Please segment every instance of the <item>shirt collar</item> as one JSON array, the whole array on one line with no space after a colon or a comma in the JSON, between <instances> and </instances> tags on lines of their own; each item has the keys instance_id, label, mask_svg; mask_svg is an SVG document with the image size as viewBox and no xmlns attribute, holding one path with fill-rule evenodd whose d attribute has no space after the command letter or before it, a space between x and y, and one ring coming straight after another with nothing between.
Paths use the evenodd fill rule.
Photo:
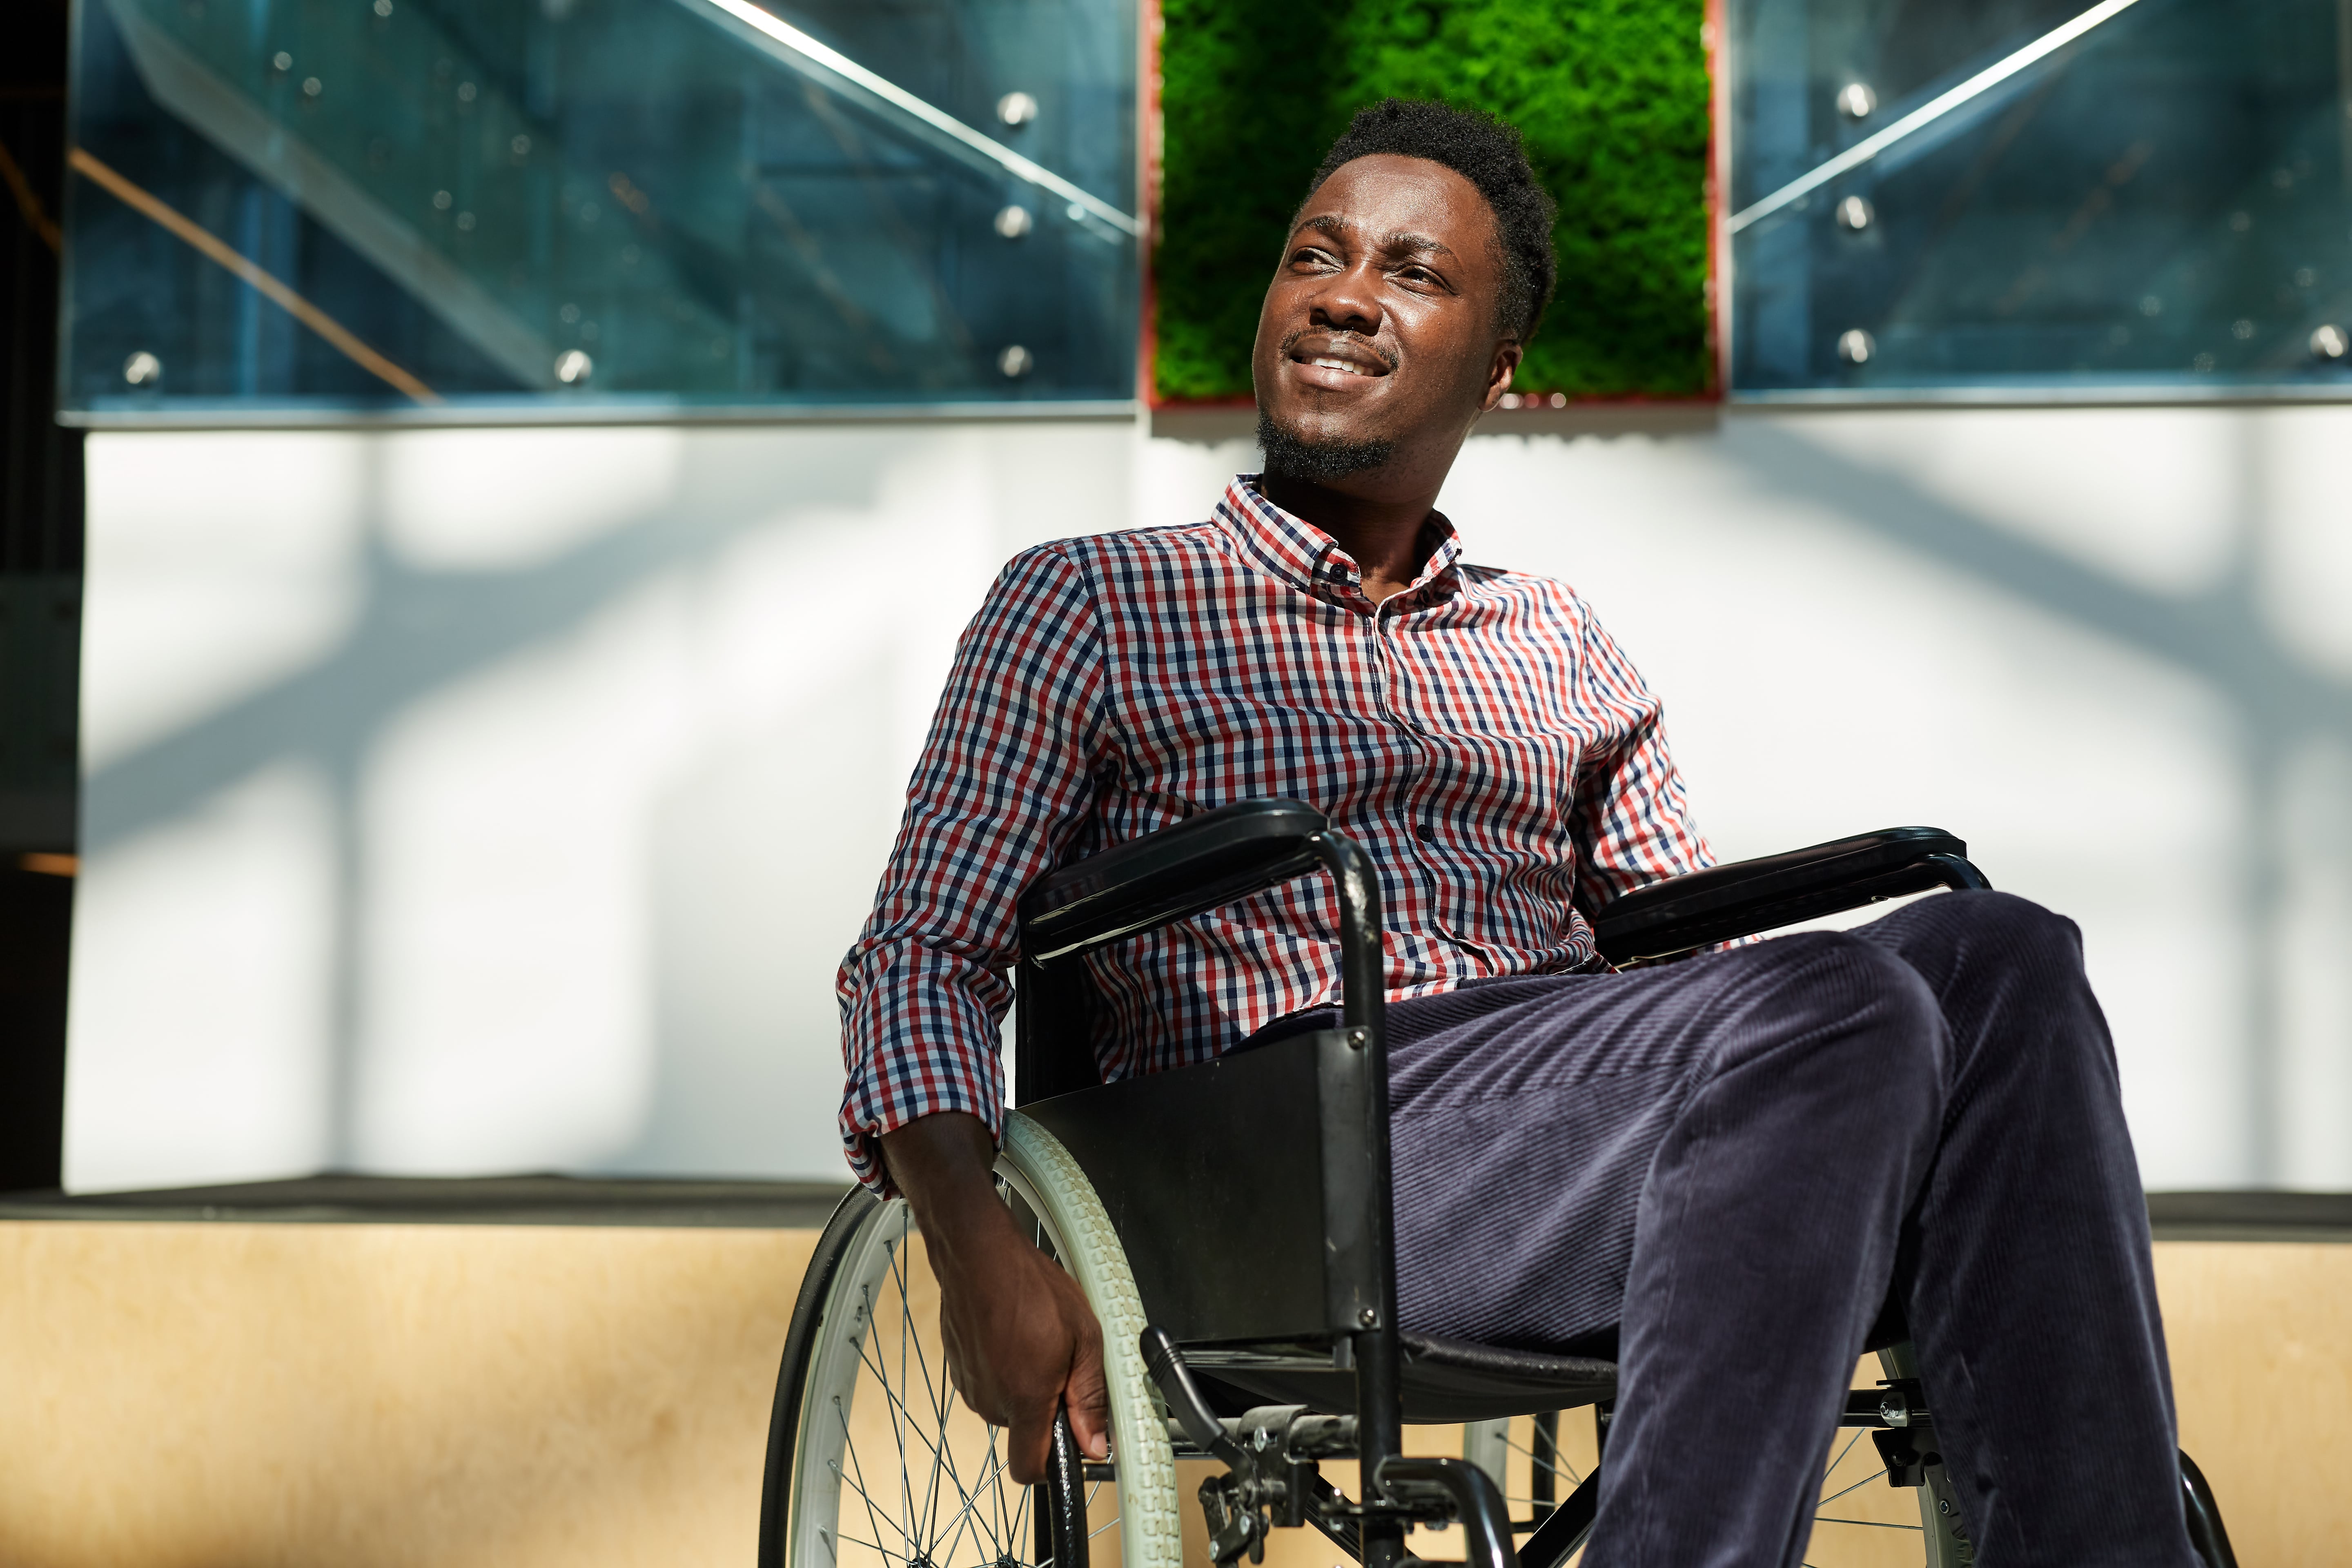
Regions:
<instances>
[{"instance_id":1,"label":"shirt collar","mask_svg":"<svg viewBox=\"0 0 2352 1568\"><path fill-rule=\"evenodd\" d=\"M1360 567L1352 556L1325 532L1265 499L1260 489L1258 474L1237 475L1228 485L1213 513L1217 521L1248 557L1271 575L1308 592L1366 604ZM1446 578L1461 552L1458 531L1442 513L1432 512L1431 521L1439 536L1419 575L1398 598L1410 600L1436 591L1440 579Z\"/></svg>"}]
</instances>

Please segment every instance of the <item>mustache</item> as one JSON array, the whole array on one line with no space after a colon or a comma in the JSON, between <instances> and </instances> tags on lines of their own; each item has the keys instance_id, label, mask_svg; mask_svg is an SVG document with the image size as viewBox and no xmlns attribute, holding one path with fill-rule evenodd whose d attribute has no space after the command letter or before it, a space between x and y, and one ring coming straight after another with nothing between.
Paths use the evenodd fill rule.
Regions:
<instances>
[{"instance_id":1,"label":"mustache","mask_svg":"<svg viewBox=\"0 0 2352 1568\"><path fill-rule=\"evenodd\" d=\"M1395 353L1370 337L1349 329L1303 328L1287 334L1281 342L1277 352L1281 358L1289 358L1297 345L1308 335L1322 335L1337 342L1344 342L1359 346L1379 360L1392 373L1398 368L1399 359Z\"/></svg>"}]
</instances>

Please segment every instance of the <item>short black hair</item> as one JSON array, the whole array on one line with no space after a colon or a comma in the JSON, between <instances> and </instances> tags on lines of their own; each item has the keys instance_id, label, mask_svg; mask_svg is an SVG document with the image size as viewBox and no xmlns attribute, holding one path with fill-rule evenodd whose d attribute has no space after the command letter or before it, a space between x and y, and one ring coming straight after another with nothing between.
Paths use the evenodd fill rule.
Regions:
<instances>
[{"instance_id":1,"label":"short black hair","mask_svg":"<svg viewBox=\"0 0 2352 1568\"><path fill-rule=\"evenodd\" d=\"M1552 295L1558 268L1551 237L1557 205L1532 169L1517 129L1492 116L1435 101L1390 98L1359 110L1311 177L1308 197L1342 164L1366 155L1394 154L1425 159L1450 168L1469 180L1486 200L1496 219L1505 274L1497 329L1524 344L1533 338Z\"/></svg>"}]
</instances>

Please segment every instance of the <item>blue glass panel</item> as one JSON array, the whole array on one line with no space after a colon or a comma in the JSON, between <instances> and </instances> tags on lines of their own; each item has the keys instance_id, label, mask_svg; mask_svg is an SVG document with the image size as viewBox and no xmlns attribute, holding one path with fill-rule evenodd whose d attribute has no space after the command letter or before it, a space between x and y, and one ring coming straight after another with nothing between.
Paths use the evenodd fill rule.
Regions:
<instances>
[{"instance_id":1,"label":"blue glass panel","mask_svg":"<svg viewBox=\"0 0 2352 1568\"><path fill-rule=\"evenodd\" d=\"M1732 386L1735 395L2197 396L2352 395L2352 7L2336 0L2125 0L2086 9L2080 0L1732 0Z\"/></svg>"},{"instance_id":2,"label":"blue glass panel","mask_svg":"<svg viewBox=\"0 0 2352 1568\"><path fill-rule=\"evenodd\" d=\"M1134 14L1123 0L804 0L760 11L744 0L81 0L78 20L63 405L99 419L412 407L530 412L1055 402L1132 396L1138 323Z\"/></svg>"}]
</instances>

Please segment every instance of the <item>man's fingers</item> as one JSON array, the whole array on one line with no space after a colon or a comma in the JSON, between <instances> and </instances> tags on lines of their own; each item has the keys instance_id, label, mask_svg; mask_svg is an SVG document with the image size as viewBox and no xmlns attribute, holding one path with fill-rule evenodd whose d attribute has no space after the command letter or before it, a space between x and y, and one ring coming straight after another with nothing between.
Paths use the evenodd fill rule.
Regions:
<instances>
[{"instance_id":1,"label":"man's fingers","mask_svg":"<svg viewBox=\"0 0 2352 1568\"><path fill-rule=\"evenodd\" d=\"M962 1342L950 1312L942 1306L939 1318L943 1360L951 1384L964 1398L967 1405L971 1404L971 1381L966 1373Z\"/></svg>"},{"instance_id":2,"label":"man's fingers","mask_svg":"<svg viewBox=\"0 0 2352 1568\"><path fill-rule=\"evenodd\" d=\"M1081 1334L1062 1395L1079 1449L1087 1458L1098 1460L1109 1458L1110 1412L1099 1332Z\"/></svg>"},{"instance_id":3,"label":"man's fingers","mask_svg":"<svg viewBox=\"0 0 2352 1568\"><path fill-rule=\"evenodd\" d=\"M1016 1484L1034 1485L1045 1479L1051 1450L1052 1429L1058 1408L1058 1390L1055 1398L1040 1407L1034 1406L1014 1417L1006 1427L1007 1465L1012 1479Z\"/></svg>"}]
</instances>

